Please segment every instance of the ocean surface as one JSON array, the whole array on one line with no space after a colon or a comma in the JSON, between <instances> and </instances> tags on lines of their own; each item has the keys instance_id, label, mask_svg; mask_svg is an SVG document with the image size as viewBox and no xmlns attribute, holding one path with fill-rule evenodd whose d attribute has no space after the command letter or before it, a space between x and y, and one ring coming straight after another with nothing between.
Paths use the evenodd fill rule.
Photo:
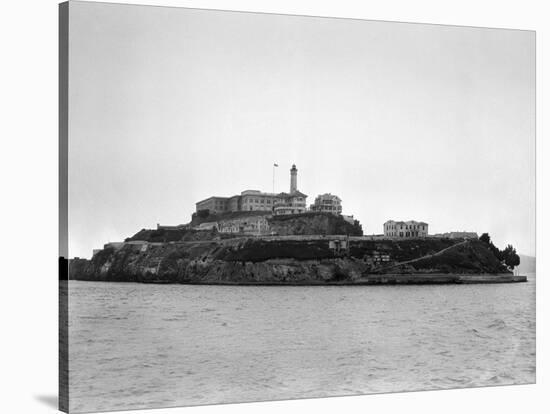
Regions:
<instances>
[{"instance_id":1,"label":"ocean surface","mask_svg":"<svg viewBox=\"0 0 550 414\"><path fill-rule=\"evenodd\" d=\"M362 286L227 286L157 285L69 281L70 407L74 412L130 409L388 392L531 383L535 382L535 278L529 274L529 283L484 285Z\"/></svg>"}]
</instances>

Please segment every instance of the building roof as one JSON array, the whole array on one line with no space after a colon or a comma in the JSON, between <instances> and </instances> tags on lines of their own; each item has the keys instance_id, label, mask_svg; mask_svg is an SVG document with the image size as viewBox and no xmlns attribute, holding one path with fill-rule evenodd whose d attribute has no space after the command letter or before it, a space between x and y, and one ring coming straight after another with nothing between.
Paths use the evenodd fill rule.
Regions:
<instances>
[{"instance_id":1,"label":"building roof","mask_svg":"<svg viewBox=\"0 0 550 414\"><path fill-rule=\"evenodd\" d=\"M227 200L228 198L229 197L216 196L212 196L197 202L194 204L199 204L210 200L213 199L220 199Z\"/></svg>"},{"instance_id":2,"label":"building roof","mask_svg":"<svg viewBox=\"0 0 550 414\"><path fill-rule=\"evenodd\" d=\"M217 199L226 201L233 198L245 196L249 195L254 196L258 196L281 197L286 197L284 198L296 196L307 197L307 195L299 191L296 191L292 193L280 192L282 193L272 193L264 192L257 190L246 190L241 192L241 195L235 195L228 197L216 196L212 196L202 200L195 203L197 205L209 201L213 199Z\"/></svg>"},{"instance_id":3,"label":"building roof","mask_svg":"<svg viewBox=\"0 0 550 414\"><path fill-rule=\"evenodd\" d=\"M385 224L390 224L388 223L395 224L413 224L428 225L428 223L420 221L421 222L418 222L413 220L405 221L401 221L389 220L384 223Z\"/></svg>"},{"instance_id":4,"label":"building roof","mask_svg":"<svg viewBox=\"0 0 550 414\"><path fill-rule=\"evenodd\" d=\"M270 196L277 196L277 194L276 193L272 193L264 192L257 190L246 190L241 192L241 196L248 195Z\"/></svg>"},{"instance_id":5,"label":"building roof","mask_svg":"<svg viewBox=\"0 0 550 414\"><path fill-rule=\"evenodd\" d=\"M341 198L336 195L334 195L330 193L326 193L322 194L319 194L316 198L316 199L325 198L337 199L337 200L341 201Z\"/></svg>"},{"instance_id":6,"label":"building roof","mask_svg":"<svg viewBox=\"0 0 550 414\"><path fill-rule=\"evenodd\" d=\"M291 193L282 192L277 195L280 197L286 197L284 198L298 196L307 197L307 195L297 190Z\"/></svg>"}]
</instances>

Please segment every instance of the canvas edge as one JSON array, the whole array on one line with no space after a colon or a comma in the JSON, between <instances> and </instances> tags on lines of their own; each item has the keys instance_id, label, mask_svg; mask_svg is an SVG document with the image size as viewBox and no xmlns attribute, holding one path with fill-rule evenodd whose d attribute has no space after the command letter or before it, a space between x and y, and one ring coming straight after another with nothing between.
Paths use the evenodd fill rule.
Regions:
<instances>
[{"instance_id":1,"label":"canvas edge","mask_svg":"<svg viewBox=\"0 0 550 414\"><path fill-rule=\"evenodd\" d=\"M59 321L58 332L58 409L64 412L69 412L69 386L68 377L69 369L68 316L68 181L68 114L69 36L69 2L63 2L58 5L59 28L58 37L58 62L59 66L58 101L59 159L58 170L59 185L58 189L59 205L59 219L58 298L59 309L58 314Z\"/></svg>"}]
</instances>

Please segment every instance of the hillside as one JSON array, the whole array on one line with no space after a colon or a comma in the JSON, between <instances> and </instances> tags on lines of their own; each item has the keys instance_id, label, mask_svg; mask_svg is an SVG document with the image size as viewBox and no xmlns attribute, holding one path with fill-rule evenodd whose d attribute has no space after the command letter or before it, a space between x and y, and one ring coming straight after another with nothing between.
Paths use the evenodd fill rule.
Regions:
<instances>
[{"instance_id":1,"label":"hillside","mask_svg":"<svg viewBox=\"0 0 550 414\"><path fill-rule=\"evenodd\" d=\"M352 223L348 222L341 216L328 213L310 212L290 215L272 216L268 221L272 232L279 235L339 235L362 236L363 230L359 222L356 220Z\"/></svg>"},{"instance_id":2,"label":"hillside","mask_svg":"<svg viewBox=\"0 0 550 414\"><path fill-rule=\"evenodd\" d=\"M125 242L134 241L146 241L152 243L162 243L188 241L204 241L236 237L232 235L219 233L214 230L202 230L202 231L184 228L180 229L143 229L134 235L126 239Z\"/></svg>"},{"instance_id":3,"label":"hillside","mask_svg":"<svg viewBox=\"0 0 550 414\"><path fill-rule=\"evenodd\" d=\"M153 243L189 241L202 241L242 237L244 234L234 233L220 233L214 230L195 230L191 228L203 223L244 218L249 217L268 216L269 232L276 235L339 235L362 236L363 232L359 222L349 223L343 217L328 213L312 212L292 215L270 216L265 212L259 211L228 212L221 214L193 214L193 220L187 228L173 228L143 229L132 236L125 239L125 241L147 241Z\"/></svg>"},{"instance_id":4,"label":"hillside","mask_svg":"<svg viewBox=\"0 0 550 414\"><path fill-rule=\"evenodd\" d=\"M108 281L125 281L157 283L291 284L374 283L383 275L392 275L393 279L405 276L414 283L414 277L428 274L453 275L508 274L507 270L492 254L485 244L477 240L457 241L448 239L376 240L364 238L351 238L349 247L339 251L330 247L336 237L318 237L235 238L222 240L175 242L143 246L128 244L118 249L108 248L96 254L92 260L70 260L69 279Z\"/></svg>"}]
</instances>

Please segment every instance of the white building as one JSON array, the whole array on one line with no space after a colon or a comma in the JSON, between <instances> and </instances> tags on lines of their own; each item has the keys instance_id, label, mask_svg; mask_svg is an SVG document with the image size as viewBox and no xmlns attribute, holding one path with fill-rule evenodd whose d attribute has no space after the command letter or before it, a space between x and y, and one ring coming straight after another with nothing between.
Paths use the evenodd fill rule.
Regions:
<instances>
[{"instance_id":1,"label":"white building","mask_svg":"<svg viewBox=\"0 0 550 414\"><path fill-rule=\"evenodd\" d=\"M291 193L280 193L276 202L273 209L273 213L276 215L297 214L303 213L307 211L306 202L307 195L304 194L298 191Z\"/></svg>"},{"instance_id":2,"label":"white building","mask_svg":"<svg viewBox=\"0 0 550 414\"><path fill-rule=\"evenodd\" d=\"M330 193L326 193L317 196L314 203L310 206L310 210L318 212L326 212L331 213L337 215L341 214L342 210L341 199L337 196Z\"/></svg>"},{"instance_id":3,"label":"white building","mask_svg":"<svg viewBox=\"0 0 550 414\"><path fill-rule=\"evenodd\" d=\"M273 208L276 203L278 199L278 194L272 193L267 193L256 190L246 190L241 193L240 200L235 202L234 206L230 206L229 211L263 211L272 212Z\"/></svg>"},{"instance_id":4,"label":"white building","mask_svg":"<svg viewBox=\"0 0 550 414\"><path fill-rule=\"evenodd\" d=\"M414 220L406 221L399 221L389 220L383 224L384 230L384 237L401 238L405 238L426 237L428 234L428 223L422 222L412 221Z\"/></svg>"}]
</instances>

